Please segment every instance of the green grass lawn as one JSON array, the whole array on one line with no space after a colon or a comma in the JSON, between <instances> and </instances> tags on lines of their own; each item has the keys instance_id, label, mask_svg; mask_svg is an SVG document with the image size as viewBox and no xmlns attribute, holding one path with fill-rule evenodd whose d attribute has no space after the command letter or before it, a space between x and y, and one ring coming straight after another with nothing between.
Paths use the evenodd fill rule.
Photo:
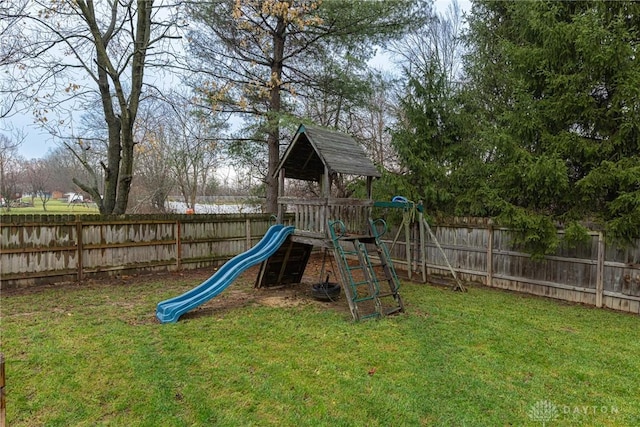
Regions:
<instances>
[{"instance_id":1,"label":"green grass lawn","mask_svg":"<svg viewBox=\"0 0 640 427\"><path fill-rule=\"evenodd\" d=\"M25 207L13 207L8 210L5 208L0 208L0 214L6 215L7 214L17 215L22 214L98 214L99 212L96 203L81 204L83 203L72 203L70 204L65 201L55 200L49 200L46 204L46 211L43 207L43 202L38 198L33 199L33 206ZM23 201L30 203L32 202L31 198L23 198Z\"/></svg>"},{"instance_id":2,"label":"green grass lawn","mask_svg":"<svg viewBox=\"0 0 640 427\"><path fill-rule=\"evenodd\" d=\"M214 300L172 325L155 322L155 304L198 285L211 271L125 279L115 282L47 287L34 292L2 293L1 302L2 351L6 359L7 422L11 426L309 426L556 426L583 425L604 426L640 426L640 317L476 287L464 294L433 286L406 284L401 288L408 313L376 321L351 322L345 303L321 303L307 300L306 287L281 290L253 290L254 269Z\"/></svg>"}]
</instances>

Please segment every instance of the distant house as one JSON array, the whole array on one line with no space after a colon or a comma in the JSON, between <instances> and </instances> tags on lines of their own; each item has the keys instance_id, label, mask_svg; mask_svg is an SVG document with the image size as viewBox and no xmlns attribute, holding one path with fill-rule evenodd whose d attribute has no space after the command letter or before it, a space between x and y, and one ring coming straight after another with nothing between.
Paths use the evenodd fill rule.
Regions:
<instances>
[{"instance_id":1,"label":"distant house","mask_svg":"<svg viewBox=\"0 0 640 427\"><path fill-rule=\"evenodd\" d=\"M56 190L51 193L51 199L56 200L62 199L62 198L66 196L60 191L58 191Z\"/></svg>"}]
</instances>

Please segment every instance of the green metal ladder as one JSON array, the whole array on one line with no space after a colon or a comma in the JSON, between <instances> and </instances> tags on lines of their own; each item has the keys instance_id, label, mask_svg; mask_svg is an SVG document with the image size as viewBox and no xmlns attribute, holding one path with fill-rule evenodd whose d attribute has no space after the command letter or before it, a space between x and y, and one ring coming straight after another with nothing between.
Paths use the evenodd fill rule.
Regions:
<instances>
[{"instance_id":1,"label":"green metal ladder","mask_svg":"<svg viewBox=\"0 0 640 427\"><path fill-rule=\"evenodd\" d=\"M339 269L344 291L347 298L352 316L356 321L367 318L381 317L405 310L399 291L399 282L388 251L386 245L380 239L384 231L378 234L377 225L382 224L386 232L386 225L383 220L369 221L370 235L347 235L344 223L339 220L328 222L329 233L334 247L334 255ZM380 262L375 265L372 261L367 246L375 248ZM385 277L381 280L376 273L376 268L381 268L381 275ZM355 260L355 264L348 261Z\"/></svg>"},{"instance_id":2,"label":"green metal ladder","mask_svg":"<svg viewBox=\"0 0 640 427\"><path fill-rule=\"evenodd\" d=\"M400 287L400 283L395 270L390 254L386 245L381 239L382 235L387 231L387 226L385 221L381 219L373 221L369 219L370 233L374 237L376 249L380 260L380 266L383 268L386 284L389 290L379 295L379 298L392 297L394 301L393 306L385 311L385 316L397 312L404 312L404 305L399 292ZM378 231L377 225L381 225L382 230Z\"/></svg>"}]
</instances>

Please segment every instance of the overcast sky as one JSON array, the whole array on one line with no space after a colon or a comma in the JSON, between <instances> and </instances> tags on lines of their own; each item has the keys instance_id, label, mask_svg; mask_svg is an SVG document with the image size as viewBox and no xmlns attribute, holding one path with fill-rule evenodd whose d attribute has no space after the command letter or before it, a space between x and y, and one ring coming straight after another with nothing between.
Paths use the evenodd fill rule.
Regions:
<instances>
[{"instance_id":1,"label":"overcast sky","mask_svg":"<svg viewBox=\"0 0 640 427\"><path fill-rule=\"evenodd\" d=\"M51 135L40 130L37 126L33 124L33 116L30 114L17 114L9 118L0 120L10 122L13 128L22 129L26 137L24 143L20 146L19 153L27 159L38 158L43 157L50 150L55 148L56 146ZM436 8L440 13L444 13L446 9L452 0L435 0L434 4ZM460 7L463 12L471 10L471 0L458 0ZM0 130L6 127L2 124Z\"/></svg>"}]
</instances>

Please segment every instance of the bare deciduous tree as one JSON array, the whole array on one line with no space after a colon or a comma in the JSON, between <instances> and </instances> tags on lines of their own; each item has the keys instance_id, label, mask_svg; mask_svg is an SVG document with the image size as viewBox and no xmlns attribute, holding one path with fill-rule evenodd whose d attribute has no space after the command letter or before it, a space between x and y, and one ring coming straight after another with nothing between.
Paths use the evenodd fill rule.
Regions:
<instances>
[{"instance_id":1,"label":"bare deciduous tree","mask_svg":"<svg viewBox=\"0 0 640 427\"><path fill-rule=\"evenodd\" d=\"M42 203L43 210L46 212L47 208L46 205L51 198L54 190L52 186L54 182L53 177L54 170L50 167L50 163L45 159L34 159L25 161L22 165L22 170L24 174L26 189L31 195L32 202L37 196Z\"/></svg>"},{"instance_id":2,"label":"bare deciduous tree","mask_svg":"<svg viewBox=\"0 0 640 427\"><path fill-rule=\"evenodd\" d=\"M204 112L193 105L188 94L175 92L150 101L142 111L136 133L141 142L137 147L137 174L135 182L137 200L136 209L146 209L150 207L155 211L164 211L170 191L175 188L179 191L188 208L194 209L197 197L203 195L206 190L215 187L215 179L214 175L219 153L218 143L222 132L226 127L226 123L215 113L210 110Z\"/></svg>"},{"instance_id":3,"label":"bare deciduous tree","mask_svg":"<svg viewBox=\"0 0 640 427\"><path fill-rule=\"evenodd\" d=\"M6 69L10 69L16 66L19 62L27 53L24 48L24 38L20 26L20 17L24 12L27 5L27 0L15 0L13 1L4 1L0 2L0 41L0 66ZM16 111L15 106L25 94L15 86L16 82L11 81L11 79L0 78L0 118L6 118Z\"/></svg>"},{"instance_id":4,"label":"bare deciduous tree","mask_svg":"<svg viewBox=\"0 0 640 427\"><path fill-rule=\"evenodd\" d=\"M464 51L463 31L464 17L457 0L452 0L444 14L433 13L427 23L417 31L408 34L401 40L393 43L390 50L397 55L408 75L425 75L430 68L436 65L439 73L443 74L450 86L455 85L462 69L462 58Z\"/></svg>"},{"instance_id":5,"label":"bare deciduous tree","mask_svg":"<svg viewBox=\"0 0 640 427\"><path fill-rule=\"evenodd\" d=\"M10 211L12 201L20 191L19 184L19 173L20 169L19 165L20 159L17 151L22 141L19 139L13 139L4 134L0 134L0 196L3 202L1 206Z\"/></svg>"},{"instance_id":6,"label":"bare deciduous tree","mask_svg":"<svg viewBox=\"0 0 640 427\"><path fill-rule=\"evenodd\" d=\"M84 180L88 179L88 173L81 163L65 148L60 146L46 153L43 159L46 164L47 170L50 170L49 177L50 180L49 185L52 191L59 191L63 193L70 192L77 192L78 188L73 182L72 177L78 177Z\"/></svg>"},{"instance_id":7,"label":"bare deciduous tree","mask_svg":"<svg viewBox=\"0 0 640 427\"><path fill-rule=\"evenodd\" d=\"M137 133L141 142L136 148L136 175L134 179L132 193L133 204L132 208L134 212L166 212L168 197L175 186L176 181L172 171L171 158L172 147L167 134L167 125L165 113L168 106L155 99L146 105L141 112L139 123L137 127Z\"/></svg>"},{"instance_id":8,"label":"bare deciduous tree","mask_svg":"<svg viewBox=\"0 0 640 427\"><path fill-rule=\"evenodd\" d=\"M208 182L213 181L215 168L217 164L219 148L218 143L219 130L224 127L224 123L217 121L203 112L195 109L186 102L181 104L177 101L173 101L172 115L167 116L166 136L171 147L170 162L177 185L188 208L195 209L196 199L200 190L206 187Z\"/></svg>"},{"instance_id":9,"label":"bare deciduous tree","mask_svg":"<svg viewBox=\"0 0 640 427\"><path fill-rule=\"evenodd\" d=\"M175 27L169 0L114 0L104 1L82 0L65 0L55 1L33 0L19 14L25 38L20 48L29 54L12 71L11 76L16 80L30 83L30 94L38 121L54 135L61 138L66 147L82 162L92 178L88 180L75 179L75 184L92 196L102 214L121 214L126 211L133 172L135 139L134 128L145 85L145 73L148 67L157 63L166 64L166 41L171 38ZM88 109L93 104L100 105L106 132L107 149L100 163L102 171L96 171L93 165L85 160L86 140L77 134L74 114Z\"/></svg>"}]
</instances>

